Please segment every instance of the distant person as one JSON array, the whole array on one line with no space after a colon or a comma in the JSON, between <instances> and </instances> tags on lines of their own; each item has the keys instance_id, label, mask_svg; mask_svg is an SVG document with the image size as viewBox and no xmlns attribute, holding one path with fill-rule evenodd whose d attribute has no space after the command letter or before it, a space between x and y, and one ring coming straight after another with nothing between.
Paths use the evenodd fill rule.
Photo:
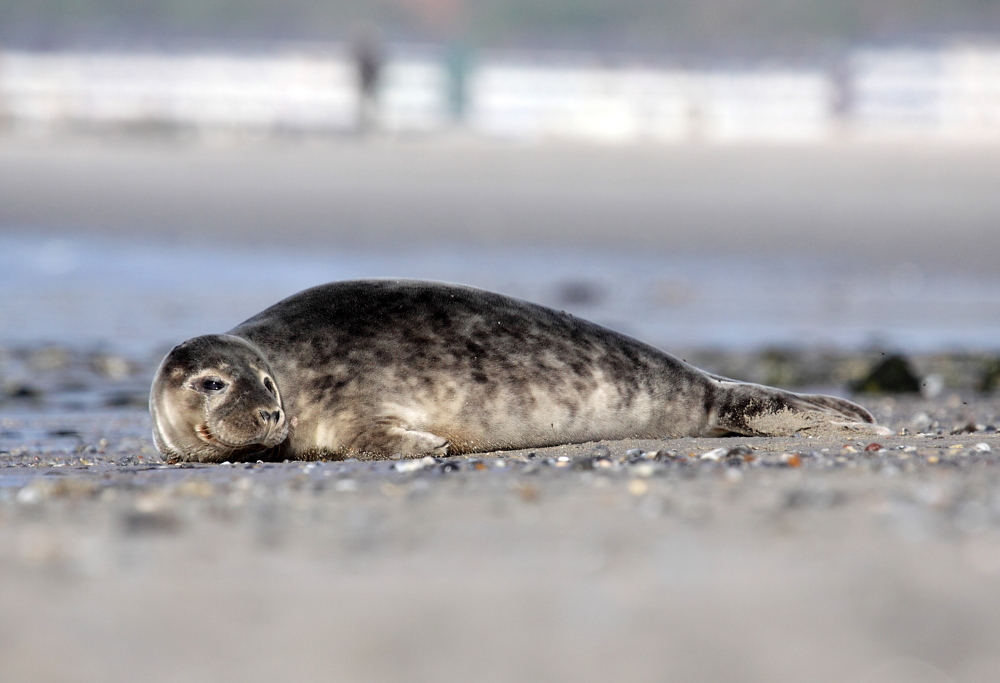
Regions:
<instances>
[{"instance_id":1,"label":"distant person","mask_svg":"<svg viewBox=\"0 0 1000 683\"><path fill-rule=\"evenodd\" d=\"M356 31L352 40L352 54L356 70L359 97L358 104L358 130L362 135L374 131L378 124L378 93L384 61L384 57L381 40L376 29L366 25Z\"/></svg>"}]
</instances>

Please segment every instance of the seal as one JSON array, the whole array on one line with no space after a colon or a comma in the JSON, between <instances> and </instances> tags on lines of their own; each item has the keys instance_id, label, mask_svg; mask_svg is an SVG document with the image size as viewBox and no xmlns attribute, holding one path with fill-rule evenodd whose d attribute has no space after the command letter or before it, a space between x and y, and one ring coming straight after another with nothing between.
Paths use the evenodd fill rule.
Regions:
<instances>
[{"instance_id":1,"label":"seal","mask_svg":"<svg viewBox=\"0 0 1000 683\"><path fill-rule=\"evenodd\" d=\"M804 395L709 374L638 340L562 312L514 298L466 286L409 280L358 280L326 284L292 295L225 333L193 338L173 348L159 366L151 388L150 406L155 444L167 460L212 462L252 459L334 459L357 456L419 456L529 448L609 439L739 435L780 435L822 425L874 424L873 416L856 404L831 396Z\"/></svg>"}]
</instances>

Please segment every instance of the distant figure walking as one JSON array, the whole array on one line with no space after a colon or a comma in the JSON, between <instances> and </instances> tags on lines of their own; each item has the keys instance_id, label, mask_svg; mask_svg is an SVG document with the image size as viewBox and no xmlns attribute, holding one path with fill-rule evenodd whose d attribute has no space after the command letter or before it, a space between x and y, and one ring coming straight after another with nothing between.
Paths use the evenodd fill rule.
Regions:
<instances>
[{"instance_id":1,"label":"distant figure walking","mask_svg":"<svg viewBox=\"0 0 1000 683\"><path fill-rule=\"evenodd\" d=\"M379 112L378 93L384 61L384 56L381 41L377 30L371 26L363 26L356 31L352 40L352 53L356 71L359 97L358 102L358 132L363 135L374 131L378 125Z\"/></svg>"}]
</instances>

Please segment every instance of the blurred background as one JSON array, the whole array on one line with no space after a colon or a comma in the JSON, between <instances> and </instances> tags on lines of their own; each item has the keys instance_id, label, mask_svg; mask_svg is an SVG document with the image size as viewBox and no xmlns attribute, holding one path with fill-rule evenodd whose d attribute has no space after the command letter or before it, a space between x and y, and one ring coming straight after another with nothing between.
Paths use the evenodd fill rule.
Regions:
<instances>
[{"instance_id":1,"label":"blurred background","mask_svg":"<svg viewBox=\"0 0 1000 683\"><path fill-rule=\"evenodd\" d=\"M790 386L818 386L843 391L858 384L882 357L903 354L924 391L995 389L1000 365L1000 238L1000 6L979 0L866 1L690 0L672 2L589 0L184 1L0 2L0 379L8 410L25 398L69 395L60 405L142 405L149 375L168 346L192 335L226 330L268 305L311 284L352 277L421 277L478 285L573 311L729 375ZM85 379L67 380L77 366L134 388L84 400Z\"/></svg>"}]
</instances>

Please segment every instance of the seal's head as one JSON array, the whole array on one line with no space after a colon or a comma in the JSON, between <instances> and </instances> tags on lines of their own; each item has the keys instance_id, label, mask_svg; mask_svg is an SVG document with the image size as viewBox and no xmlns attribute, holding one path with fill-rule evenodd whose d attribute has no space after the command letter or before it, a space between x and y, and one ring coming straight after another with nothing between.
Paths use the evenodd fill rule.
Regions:
<instances>
[{"instance_id":1,"label":"seal's head","mask_svg":"<svg viewBox=\"0 0 1000 683\"><path fill-rule=\"evenodd\" d=\"M193 338L172 349L158 369L151 388L150 409L156 446L167 460L214 462L245 458L276 446L286 439L288 426L279 389L265 357L255 346L242 338L230 335L210 335Z\"/></svg>"}]
</instances>

